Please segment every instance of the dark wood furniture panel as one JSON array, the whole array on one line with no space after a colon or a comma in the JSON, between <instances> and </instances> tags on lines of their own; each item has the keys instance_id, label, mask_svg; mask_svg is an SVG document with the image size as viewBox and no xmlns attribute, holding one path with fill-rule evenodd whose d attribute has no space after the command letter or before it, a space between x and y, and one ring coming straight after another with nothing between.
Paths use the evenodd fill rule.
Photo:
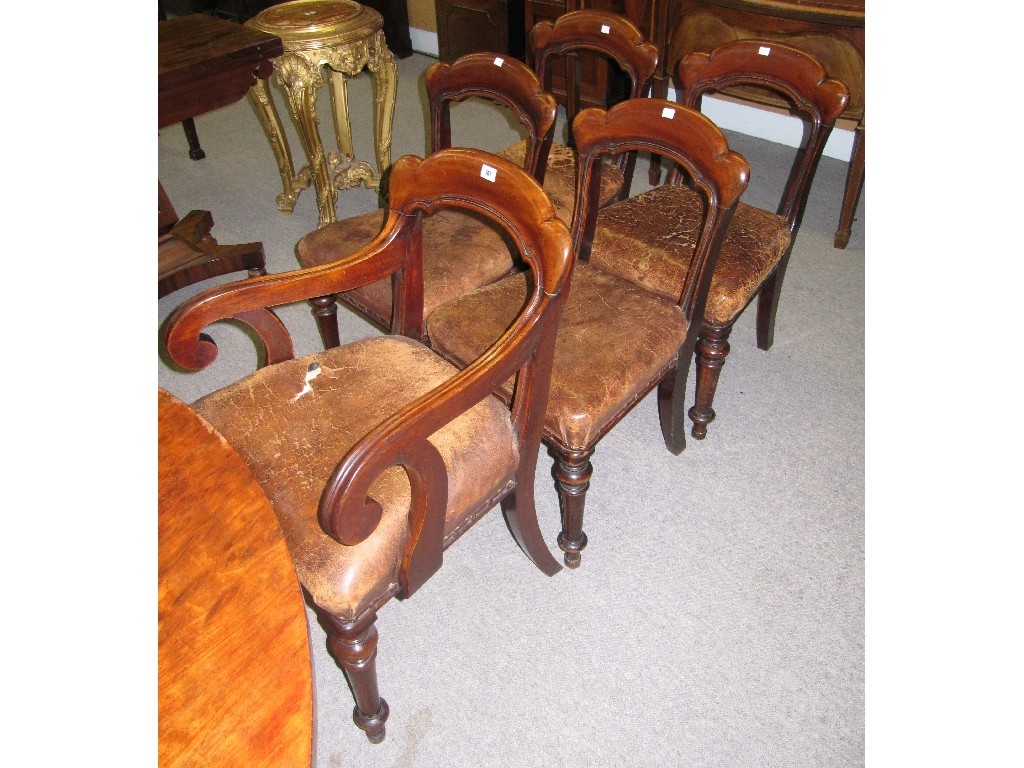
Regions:
<instances>
[{"instance_id":1,"label":"dark wood furniture panel","mask_svg":"<svg viewBox=\"0 0 1024 768\"><path fill-rule=\"evenodd\" d=\"M759 37L787 43L812 55L821 62L829 76L843 81L850 90L850 102L842 118L855 121L854 146L835 241L836 248L845 248L850 236L853 217L863 184L865 157L865 107L864 62L865 57L864 0L646 0L655 4L655 41L659 48L660 62L653 86L654 96L665 96L676 65L683 55L695 50L709 52L715 47L731 40ZM781 102L749 92L733 94L754 102L776 106Z\"/></svg>"},{"instance_id":2,"label":"dark wood furniture panel","mask_svg":"<svg viewBox=\"0 0 1024 768\"><path fill-rule=\"evenodd\" d=\"M517 59L523 59L522 0L436 0L435 5L438 34L439 56L442 61L451 62L469 53L480 52L506 53Z\"/></svg>"},{"instance_id":3,"label":"dark wood furniture panel","mask_svg":"<svg viewBox=\"0 0 1024 768\"><path fill-rule=\"evenodd\" d=\"M626 98L629 92L629 78L611 62L599 56L582 55L581 60L580 83L580 107L606 107ZM538 21L555 20L569 11L587 9L608 10L625 16L636 24L636 19L627 10L625 0L595 0L591 2L582 2L578 0L526 0L525 15L525 28L528 32ZM566 105L566 63L560 56L553 62L550 88L561 106ZM651 39L643 26L637 24L643 34Z\"/></svg>"}]
</instances>

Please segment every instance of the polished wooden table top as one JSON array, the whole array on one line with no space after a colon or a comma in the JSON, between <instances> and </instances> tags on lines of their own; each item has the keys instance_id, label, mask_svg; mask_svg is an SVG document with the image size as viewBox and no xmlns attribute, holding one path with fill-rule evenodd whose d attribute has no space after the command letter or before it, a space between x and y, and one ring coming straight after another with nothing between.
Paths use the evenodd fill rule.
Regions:
<instances>
[{"instance_id":1,"label":"polished wooden table top","mask_svg":"<svg viewBox=\"0 0 1024 768\"><path fill-rule=\"evenodd\" d=\"M312 669L305 607L288 550L268 501L241 458L216 431L181 401L161 389L159 393L159 766L247 766L310 766L312 757Z\"/></svg>"},{"instance_id":2,"label":"polished wooden table top","mask_svg":"<svg viewBox=\"0 0 1024 768\"><path fill-rule=\"evenodd\" d=\"M235 102L244 96L257 78L267 78L272 71L271 60L283 54L282 42L277 36L232 22L204 14L191 14L158 22L159 127L164 127Z\"/></svg>"}]
</instances>

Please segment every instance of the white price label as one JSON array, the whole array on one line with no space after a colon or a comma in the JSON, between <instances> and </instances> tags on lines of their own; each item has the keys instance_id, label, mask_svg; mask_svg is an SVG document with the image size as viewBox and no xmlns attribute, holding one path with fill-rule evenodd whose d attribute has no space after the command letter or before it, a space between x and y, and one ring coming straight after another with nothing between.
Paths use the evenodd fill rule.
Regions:
<instances>
[{"instance_id":1,"label":"white price label","mask_svg":"<svg viewBox=\"0 0 1024 768\"><path fill-rule=\"evenodd\" d=\"M761 46L758 51L759 55L764 56L769 56L771 48L767 46Z\"/></svg>"},{"instance_id":2,"label":"white price label","mask_svg":"<svg viewBox=\"0 0 1024 768\"><path fill-rule=\"evenodd\" d=\"M608 25L602 25L601 28L601 33L604 34L609 34L610 32L610 26Z\"/></svg>"},{"instance_id":3,"label":"white price label","mask_svg":"<svg viewBox=\"0 0 1024 768\"><path fill-rule=\"evenodd\" d=\"M676 110L674 108L664 107L662 113L662 117L668 119L673 119Z\"/></svg>"},{"instance_id":4,"label":"white price label","mask_svg":"<svg viewBox=\"0 0 1024 768\"><path fill-rule=\"evenodd\" d=\"M493 183L496 180L497 172L496 168L485 164L483 164L480 173L481 177Z\"/></svg>"},{"instance_id":5,"label":"white price label","mask_svg":"<svg viewBox=\"0 0 1024 768\"><path fill-rule=\"evenodd\" d=\"M504 62L503 58L498 57L494 59L494 65L498 67L502 67Z\"/></svg>"}]
</instances>

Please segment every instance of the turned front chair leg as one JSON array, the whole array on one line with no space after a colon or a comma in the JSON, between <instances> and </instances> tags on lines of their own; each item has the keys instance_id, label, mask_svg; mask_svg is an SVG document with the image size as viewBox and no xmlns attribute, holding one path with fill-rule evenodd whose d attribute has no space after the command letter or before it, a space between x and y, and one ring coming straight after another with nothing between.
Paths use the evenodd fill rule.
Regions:
<instances>
[{"instance_id":1,"label":"turned front chair leg","mask_svg":"<svg viewBox=\"0 0 1024 768\"><path fill-rule=\"evenodd\" d=\"M319 297L309 300L315 320L324 345L325 350L340 346L340 337L337 316L337 301L334 295Z\"/></svg>"},{"instance_id":2,"label":"turned front chair leg","mask_svg":"<svg viewBox=\"0 0 1024 768\"><path fill-rule=\"evenodd\" d=\"M345 673L350 685L355 701L353 719L356 725L365 732L371 743L378 744L386 737L385 724L389 714L388 704L379 694L375 662L378 636L374 622L377 616L373 615L353 625L343 624L325 611L317 611L328 633L327 645L332 656Z\"/></svg>"},{"instance_id":3,"label":"turned front chair leg","mask_svg":"<svg viewBox=\"0 0 1024 768\"><path fill-rule=\"evenodd\" d=\"M554 451L556 460L553 471L560 502L562 519L562 529L557 538L557 543L564 553L564 563L570 569L578 568L581 560L581 553L588 543L587 537L583 530L583 522L585 498L592 472L591 458L594 449L576 452L564 453L556 449Z\"/></svg>"},{"instance_id":4,"label":"turned front chair leg","mask_svg":"<svg viewBox=\"0 0 1024 768\"><path fill-rule=\"evenodd\" d=\"M696 370L695 405L689 409L689 416L693 424L691 435L698 440L705 439L707 432L707 426L715 419L715 412L712 406L722 366L730 349L728 341L732 326L721 328L703 328L696 349Z\"/></svg>"}]
</instances>

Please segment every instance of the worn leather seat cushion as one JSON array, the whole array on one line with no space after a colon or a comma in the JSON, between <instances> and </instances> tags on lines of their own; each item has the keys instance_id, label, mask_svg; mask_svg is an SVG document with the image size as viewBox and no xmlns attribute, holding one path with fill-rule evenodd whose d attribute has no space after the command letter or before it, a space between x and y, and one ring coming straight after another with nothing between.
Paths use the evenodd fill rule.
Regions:
<instances>
[{"instance_id":1,"label":"worn leather seat cushion","mask_svg":"<svg viewBox=\"0 0 1024 768\"><path fill-rule=\"evenodd\" d=\"M422 244L424 279L424 317L428 316L437 306L451 299L502 278L515 270L519 252L487 220L473 212L448 208L423 217ZM378 210L366 214L335 222L304 236L297 245L298 259L303 268L326 264L352 254L372 241L383 227L386 211ZM392 286L390 277L342 294L343 298L384 327L390 327L392 304Z\"/></svg>"},{"instance_id":2,"label":"worn leather seat cushion","mask_svg":"<svg viewBox=\"0 0 1024 768\"><path fill-rule=\"evenodd\" d=\"M705 205L700 194L684 185L657 188L607 207L598 213L590 260L591 264L672 301L678 301L688 267L697 243ZM725 325L737 317L781 259L790 243L790 232L784 219L776 214L739 202L722 245L709 291L704 320L714 325Z\"/></svg>"},{"instance_id":3,"label":"worn leather seat cushion","mask_svg":"<svg viewBox=\"0 0 1024 768\"><path fill-rule=\"evenodd\" d=\"M554 205L557 214L567 225L571 224L574 211L578 161L576 151L565 145L553 143L550 149L543 187ZM599 196L599 205L606 205L619 193L624 183L624 178L618 167L611 163L604 162L602 167ZM522 140L496 153L521 167L525 164L527 141Z\"/></svg>"},{"instance_id":4,"label":"worn leather seat cushion","mask_svg":"<svg viewBox=\"0 0 1024 768\"><path fill-rule=\"evenodd\" d=\"M399 564L408 533L409 481L401 468L388 469L371 487L371 495L385 510L380 526L364 542L352 547L339 544L321 529L317 516L320 496L337 463L360 438L399 409L453 376L457 370L415 341L396 336L373 338L261 369L245 379L196 401L193 407L217 429L246 461L272 504L292 554L298 577L317 603L342 619L352 619L396 593ZM443 458L449 474L445 536L450 540L475 518L479 500L492 498L511 481L519 461L508 410L496 398L489 397L429 438ZM310 382L312 391L294 399L303 388L309 363L320 362L322 372Z\"/></svg>"},{"instance_id":5,"label":"worn leather seat cushion","mask_svg":"<svg viewBox=\"0 0 1024 768\"><path fill-rule=\"evenodd\" d=\"M593 444L620 413L637 400L672 366L687 329L685 318L677 305L642 290L628 282L584 264L577 264L558 329L549 400L545 421L545 433L568 449L583 449ZM525 302L528 288L525 276L517 274L438 308L428 322L428 335L433 349L458 363L474 359L510 325ZM510 381L503 396L509 397Z\"/></svg>"}]
</instances>

